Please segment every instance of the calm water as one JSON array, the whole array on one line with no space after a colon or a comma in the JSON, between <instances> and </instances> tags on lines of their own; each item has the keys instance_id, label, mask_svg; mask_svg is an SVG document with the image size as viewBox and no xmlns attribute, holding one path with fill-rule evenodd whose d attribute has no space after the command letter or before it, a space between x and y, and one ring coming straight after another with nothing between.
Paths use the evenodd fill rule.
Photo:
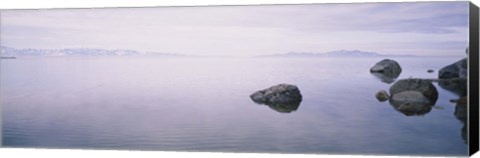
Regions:
<instances>
[{"instance_id":1,"label":"calm water","mask_svg":"<svg viewBox=\"0 0 480 158\"><path fill-rule=\"evenodd\" d=\"M435 84L440 95L436 105L445 108L441 110L434 109L424 116L407 116L393 109L389 102L378 102L374 96L380 90L388 90L391 84L384 83L369 73L369 68L382 59L369 58L357 59L225 59L203 58L199 59L173 58L20 58L13 60L1 60L2 141L4 146L11 147L68 148L198 151L292 153L398 154L417 155L467 155L467 146L461 138L462 123L454 116L455 104L448 101L459 97ZM264 105L255 104L249 97L251 93L281 83L297 84L304 98L298 110L291 113L279 113ZM397 58L404 71L398 79L412 77L435 78L440 68L461 58ZM434 69L435 73L427 73L427 69Z\"/></svg>"}]
</instances>

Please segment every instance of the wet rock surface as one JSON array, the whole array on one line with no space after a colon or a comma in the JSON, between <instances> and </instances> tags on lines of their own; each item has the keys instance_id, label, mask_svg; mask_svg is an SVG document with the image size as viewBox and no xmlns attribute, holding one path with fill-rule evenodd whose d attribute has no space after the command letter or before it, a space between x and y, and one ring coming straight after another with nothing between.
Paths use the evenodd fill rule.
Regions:
<instances>
[{"instance_id":1,"label":"wet rock surface","mask_svg":"<svg viewBox=\"0 0 480 158\"><path fill-rule=\"evenodd\" d=\"M372 72L382 73L389 74L400 74L402 70L399 64L394 60L389 59L385 59L375 64L370 70Z\"/></svg>"},{"instance_id":2,"label":"wet rock surface","mask_svg":"<svg viewBox=\"0 0 480 158\"><path fill-rule=\"evenodd\" d=\"M404 79L398 81L393 85L389 89L391 96L389 102L396 110L408 116L417 115L423 115L431 111L432 108L435 104L438 98L438 93L434 85L429 80L419 79Z\"/></svg>"},{"instance_id":3,"label":"wet rock surface","mask_svg":"<svg viewBox=\"0 0 480 158\"><path fill-rule=\"evenodd\" d=\"M263 104L267 105L271 108L279 112L286 113L288 113L297 110L302 100L302 96L297 86L288 84L279 84L266 89L257 91L250 95L250 97L255 103L259 104Z\"/></svg>"},{"instance_id":4,"label":"wet rock surface","mask_svg":"<svg viewBox=\"0 0 480 158\"><path fill-rule=\"evenodd\" d=\"M378 101L383 102L388 100L390 96L389 96L387 92L383 90L380 91L375 95Z\"/></svg>"},{"instance_id":5,"label":"wet rock surface","mask_svg":"<svg viewBox=\"0 0 480 158\"><path fill-rule=\"evenodd\" d=\"M439 79L443 79L460 78L466 78L467 76L467 58L462 59L452 64L446 66L439 70L438 77Z\"/></svg>"},{"instance_id":6,"label":"wet rock surface","mask_svg":"<svg viewBox=\"0 0 480 158\"><path fill-rule=\"evenodd\" d=\"M390 87L389 91L391 95L393 95L406 91L415 91L419 92L430 100L436 100L438 96L438 93L435 87L432 83L431 81L423 79L413 78L415 79L403 79L396 82L395 84Z\"/></svg>"},{"instance_id":7,"label":"wet rock surface","mask_svg":"<svg viewBox=\"0 0 480 158\"><path fill-rule=\"evenodd\" d=\"M450 102L455 103L455 110L453 114L455 118L461 122L463 126L460 130L460 135L465 144L469 144L467 130L468 126L467 101L467 75L468 71L467 66L467 57L444 67L437 71L438 73L438 78L422 79L417 78L403 79L398 81L389 88L390 96L384 91L380 91L375 95L376 99L382 102L388 100L390 104L395 110L400 112L407 116L424 115L430 112L432 108L443 109L441 106L435 106L438 97L438 93L435 87L432 83L433 82L437 83L439 87L458 95L458 98L451 98ZM376 65L369 71L375 76L385 83L392 83L396 80L396 76L387 76L391 74L384 74L385 70L381 70L381 66ZM436 71L433 69L428 69L426 73L432 73ZM466 47L465 53L469 54L469 49ZM376 64L383 65L378 63Z\"/></svg>"},{"instance_id":8,"label":"wet rock surface","mask_svg":"<svg viewBox=\"0 0 480 158\"><path fill-rule=\"evenodd\" d=\"M393 83L395 80L400 74L402 70L400 66L396 61L389 59L385 59L375 64L370 70L371 73L378 78L383 82L388 83Z\"/></svg>"}]
</instances>

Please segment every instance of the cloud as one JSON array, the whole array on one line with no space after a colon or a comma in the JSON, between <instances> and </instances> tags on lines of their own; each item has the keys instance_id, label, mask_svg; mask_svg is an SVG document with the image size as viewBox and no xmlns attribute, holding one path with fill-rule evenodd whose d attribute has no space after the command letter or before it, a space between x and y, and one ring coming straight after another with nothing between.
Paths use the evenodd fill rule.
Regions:
<instances>
[{"instance_id":1,"label":"cloud","mask_svg":"<svg viewBox=\"0 0 480 158\"><path fill-rule=\"evenodd\" d=\"M134 49L142 51L157 51L213 55L255 55L273 53L280 53L299 50L306 51L323 51L339 49L366 49L391 53L399 49L423 50L415 52L427 54L442 50L446 47L439 47L425 46L434 43L456 43L455 45L467 44L468 30L468 2L422 2L420 3L384 3L338 4L285 5L243 6L187 7L129 8L101 9L69 9L47 10L2 10L1 19L1 44L21 48L45 48L49 49L73 47L96 47L110 49ZM415 43L408 48L402 47L405 42ZM457 48L449 47L450 51Z\"/></svg>"}]
</instances>

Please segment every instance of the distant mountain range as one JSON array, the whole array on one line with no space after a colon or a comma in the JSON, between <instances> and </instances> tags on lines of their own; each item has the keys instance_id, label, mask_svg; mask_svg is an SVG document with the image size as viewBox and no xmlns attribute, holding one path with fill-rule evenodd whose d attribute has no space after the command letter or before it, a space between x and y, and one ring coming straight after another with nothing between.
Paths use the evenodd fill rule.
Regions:
<instances>
[{"instance_id":1,"label":"distant mountain range","mask_svg":"<svg viewBox=\"0 0 480 158\"><path fill-rule=\"evenodd\" d=\"M140 55L140 53L136 51L132 50L112 50L98 49L86 48L64 49L53 50L47 49L16 49L4 46L1 46L1 55L4 56L129 56Z\"/></svg>"},{"instance_id":2,"label":"distant mountain range","mask_svg":"<svg viewBox=\"0 0 480 158\"><path fill-rule=\"evenodd\" d=\"M369 52L357 50L339 50L335 51L332 51L323 53L315 52L291 52L283 54L276 54L257 56L258 57L416 57L413 55L389 55L381 54L374 52Z\"/></svg>"},{"instance_id":3,"label":"distant mountain range","mask_svg":"<svg viewBox=\"0 0 480 158\"><path fill-rule=\"evenodd\" d=\"M0 57L9 57L32 56L137 56L172 57L202 57L182 54L173 53L151 52L140 52L133 50L123 50L119 49L113 50L102 49L86 48L60 49L15 49L10 47L2 46L1 47ZM337 50L323 53L311 52L291 52L283 54L276 54L257 56L255 57L283 57L287 58L294 57L415 57L412 55L387 55L381 54L374 52L369 52L357 50Z\"/></svg>"},{"instance_id":4,"label":"distant mountain range","mask_svg":"<svg viewBox=\"0 0 480 158\"><path fill-rule=\"evenodd\" d=\"M3 57L29 56L150 56L173 57L178 57L187 56L187 55L172 53L148 52L144 53L133 50L123 50L119 49L113 50L102 49L86 48L61 49L17 49L5 46L1 46L1 50L0 55Z\"/></svg>"}]
</instances>

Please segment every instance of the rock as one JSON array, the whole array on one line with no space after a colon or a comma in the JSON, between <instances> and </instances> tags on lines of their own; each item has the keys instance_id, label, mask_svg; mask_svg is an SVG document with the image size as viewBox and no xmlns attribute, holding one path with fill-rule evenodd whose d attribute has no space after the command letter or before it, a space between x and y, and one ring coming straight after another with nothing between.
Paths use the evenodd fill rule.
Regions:
<instances>
[{"instance_id":1,"label":"rock","mask_svg":"<svg viewBox=\"0 0 480 158\"><path fill-rule=\"evenodd\" d=\"M389 99L389 95L388 94L385 90L382 90L380 91L375 95L378 101L383 102Z\"/></svg>"},{"instance_id":2,"label":"rock","mask_svg":"<svg viewBox=\"0 0 480 158\"><path fill-rule=\"evenodd\" d=\"M371 72L386 73L401 73L401 69L400 65L396 61L389 59L385 59L375 64L370 70Z\"/></svg>"},{"instance_id":3,"label":"rock","mask_svg":"<svg viewBox=\"0 0 480 158\"><path fill-rule=\"evenodd\" d=\"M389 101L392 106L398 111L402 113L407 116L419 115L423 115L430 112L433 106L427 98L420 93L415 91L406 91L404 92L403 92L393 96Z\"/></svg>"},{"instance_id":4,"label":"rock","mask_svg":"<svg viewBox=\"0 0 480 158\"><path fill-rule=\"evenodd\" d=\"M469 47L467 47L466 50L466 54L469 54Z\"/></svg>"},{"instance_id":5,"label":"rock","mask_svg":"<svg viewBox=\"0 0 480 158\"><path fill-rule=\"evenodd\" d=\"M433 73L435 71L431 69L430 69L426 71L429 73Z\"/></svg>"},{"instance_id":6,"label":"rock","mask_svg":"<svg viewBox=\"0 0 480 158\"><path fill-rule=\"evenodd\" d=\"M370 70L371 73L377 77L381 79L382 82L391 83L399 76L402 70L400 66L396 61L389 59L385 59L375 64Z\"/></svg>"},{"instance_id":7,"label":"rock","mask_svg":"<svg viewBox=\"0 0 480 158\"><path fill-rule=\"evenodd\" d=\"M391 96L389 101L392 106L398 111L408 116L417 115L423 115L431 111L432 106L434 106L438 98L438 93L434 85L429 80L419 79L404 79L398 81L390 87L390 92Z\"/></svg>"},{"instance_id":8,"label":"rock","mask_svg":"<svg viewBox=\"0 0 480 158\"><path fill-rule=\"evenodd\" d=\"M422 79L411 78L409 79L403 79L398 81L393 85L390 87L389 91L392 96L398 93L405 91L417 91L419 92L430 100L437 100L438 94L438 93L435 87L430 80Z\"/></svg>"},{"instance_id":9,"label":"rock","mask_svg":"<svg viewBox=\"0 0 480 158\"><path fill-rule=\"evenodd\" d=\"M302 96L299 89L295 85L283 84L279 84L263 90L258 91L250 95L250 97L255 103L268 105L271 108L279 112L289 113L290 112L297 110L302 100Z\"/></svg>"},{"instance_id":10,"label":"rock","mask_svg":"<svg viewBox=\"0 0 480 158\"><path fill-rule=\"evenodd\" d=\"M438 78L442 79L459 78L466 78L467 76L467 58L465 58L463 59L458 61L454 63L444 67L443 68L439 70L438 77Z\"/></svg>"}]
</instances>

